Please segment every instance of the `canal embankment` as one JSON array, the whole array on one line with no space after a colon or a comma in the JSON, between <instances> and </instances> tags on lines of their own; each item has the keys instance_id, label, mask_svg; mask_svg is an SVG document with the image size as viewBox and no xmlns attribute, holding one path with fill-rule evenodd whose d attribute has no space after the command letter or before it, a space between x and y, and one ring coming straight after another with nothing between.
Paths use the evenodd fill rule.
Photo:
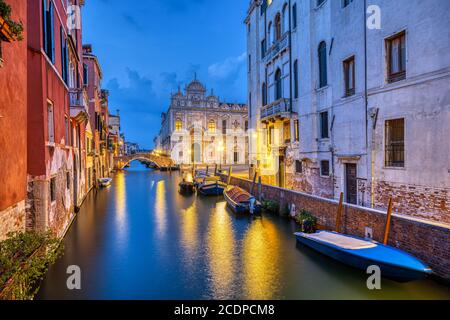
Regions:
<instances>
[{"instance_id":1,"label":"canal embankment","mask_svg":"<svg viewBox=\"0 0 450 320\"><path fill-rule=\"evenodd\" d=\"M449 285L450 281L450 225L440 224L414 218L399 214L393 214L389 236L389 244L407 252L417 257L426 263L432 268L437 279ZM303 209L313 214L318 219L318 223L321 228L331 230L335 229L339 201L329 199L264 184L254 187L254 192L257 197L278 201L281 209L289 207L290 213L294 215ZM382 242L384 237L386 218L386 212L350 204L344 204L342 219L342 233L366 238L368 233L376 241ZM245 178L232 176L231 183L251 192L253 182ZM227 181L228 175L222 175L222 180Z\"/></svg>"}]
</instances>

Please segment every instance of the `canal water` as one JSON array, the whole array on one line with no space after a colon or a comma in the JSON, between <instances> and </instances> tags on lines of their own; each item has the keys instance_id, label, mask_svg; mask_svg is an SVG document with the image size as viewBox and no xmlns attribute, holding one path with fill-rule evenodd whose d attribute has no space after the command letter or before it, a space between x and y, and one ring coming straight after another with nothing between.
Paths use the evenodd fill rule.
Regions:
<instances>
[{"instance_id":1,"label":"canal water","mask_svg":"<svg viewBox=\"0 0 450 320\"><path fill-rule=\"evenodd\" d=\"M428 280L402 284L382 279L382 291L367 290L365 273L345 266L306 248L297 245L293 234L297 229L294 223L284 218L268 215L256 220L234 215L227 207L222 197L208 198L193 196L186 197L178 193L179 174L148 170L137 161L128 170L116 174L113 184L110 188L90 193L65 239L65 254L49 271L41 286L37 299L450 299L450 288ZM68 276L66 269L74 264L81 268L81 290L68 291L66 284Z\"/></svg>"}]
</instances>

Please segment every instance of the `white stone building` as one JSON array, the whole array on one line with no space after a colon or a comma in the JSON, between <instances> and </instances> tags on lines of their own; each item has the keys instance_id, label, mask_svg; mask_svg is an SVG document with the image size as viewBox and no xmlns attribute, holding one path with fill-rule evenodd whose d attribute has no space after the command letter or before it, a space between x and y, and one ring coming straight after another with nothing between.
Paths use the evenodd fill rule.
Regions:
<instances>
[{"instance_id":1,"label":"white stone building","mask_svg":"<svg viewBox=\"0 0 450 320\"><path fill-rule=\"evenodd\" d=\"M248 164L248 107L244 104L224 103L220 102L218 97L212 94L206 97L206 89L200 81L194 80L186 87L184 95L180 90L171 96L171 101L168 111L162 114L162 125L159 137L155 138L156 148L168 155L178 164Z\"/></svg>"},{"instance_id":2,"label":"white stone building","mask_svg":"<svg viewBox=\"0 0 450 320\"><path fill-rule=\"evenodd\" d=\"M250 143L250 159L272 183L322 196L337 199L342 191L347 202L367 206L385 208L391 195L398 212L450 224L450 56L450 2L446 0L412 1L408 0L373 0L366 9L364 0L265 0L251 1L247 16L249 67L250 128L259 130ZM365 27L367 20L372 28Z\"/></svg>"}]
</instances>

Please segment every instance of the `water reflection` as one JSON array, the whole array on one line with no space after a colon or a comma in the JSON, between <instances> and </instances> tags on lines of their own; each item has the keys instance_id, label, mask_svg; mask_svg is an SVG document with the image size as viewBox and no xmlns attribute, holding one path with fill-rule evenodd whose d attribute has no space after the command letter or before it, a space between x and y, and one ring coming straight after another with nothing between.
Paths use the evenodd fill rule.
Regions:
<instances>
[{"instance_id":1,"label":"water reflection","mask_svg":"<svg viewBox=\"0 0 450 320\"><path fill-rule=\"evenodd\" d=\"M181 233L182 245L184 249L184 256L190 270L195 271L192 269L195 265L195 259L197 259L199 240L198 219L198 215L196 203L195 201L190 207L183 211L180 215Z\"/></svg>"},{"instance_id":2,"label":"water reflection","mask_svg":"<svg viewBox=\"0 0 450 320\"><path fill-rule=\"evenodd\" d=\"M219 202L211 214L208 228L207 245L208 249L209 275L209 284L213 299L227 299L232 297L235 293L233 289L233 285L237 271L236 264L235 239L232 221L230 216L226 209L226 202Z\"/></svg>"},{"instance_id":3,"label":"water reflection","mask_svg":"<svg viewBox=\"0 0 450 320\"><path fill-rule=\"evenodd\" d=\"M158 236L162 237L165 235L167 223L167 218L166 199L165 180L161 180L157 182L156 193L155 212L156 216L157 230Z\"/></svg>"},{"instance_id":4,"label":"water reflection","mask_svg":"<svg viewBox=\"0 0 450 320\"><path fill-rule=\"evenodd\" d=\"M114 180L115 186L114 201L115 199L115 216L117 231L118 242L120 245L124 245L126 241L126 235L128 230L127 215L127 197L125 176L123 172L119 172L116 176Z\"/></svg>"},{"instance_id":5,"label":"water reflection","mask_svg":"<svg viewBox=\"0 0 450 320\"><path fill-rule=\"evenodd\" d=\"M244 286L245 297L249 299L273 299L279 296L280 275L282 266L282 262L280 258L280 238L276 227L273 222L266 220L255 220L250 225L245 236L243 243L243 264Z\"/></svg>"}]
</instances>

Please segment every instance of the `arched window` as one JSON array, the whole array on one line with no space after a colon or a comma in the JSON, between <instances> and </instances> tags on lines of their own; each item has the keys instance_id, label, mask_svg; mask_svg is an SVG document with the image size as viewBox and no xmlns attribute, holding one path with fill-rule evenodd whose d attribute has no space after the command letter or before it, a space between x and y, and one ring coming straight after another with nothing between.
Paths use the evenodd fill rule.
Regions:
<instances>
[{"instance_id":1,"label":"arched window","mask_svg":"<svg viewBox=\"0 0 450 320\"><path fill-rule=\"evenodd\" d=\"M274 29L275 35L275 41L279 41L281 39L282 31L281 19L281 15L282 14L278 13L275 18L275 31Z\"/></svg>"},{"instance_id":2,"label":"arched window","mask_svg":"<svg viewBox=\"0 0 450 320\"><path fill-rule=\"evenodd\" d=\"M262 104L263 106L267 105L267 88L266 83L263 83L262 86L262 90L261 88L262 92L261 92L262 94Z\"/></svg>"},{"instance_id":3,"label":"arched window","mask_svg":"<svg viewBox=\"0 0 450 320\"><path fill-rule=\"evenodd\" d=\"M208 131L211 133L215 133L216 129L216 122L212 119L211 119L208 124Z\"/></svg>"},{"instance_id":4,"label":"arched window","mask_svg":"<svg viewBox=\"0 0 450 320\"><path fill-rule=\"evenodd\" d=\"M325 87L327 84L327 50L325 41L322 41L319 46L318 50L319 74L319 82L320 88Z\"/></svg>"},{"instance_id":5,"label":"arched window","mask_svg":"<svg viewBox=\"0 0 450 320\"><path fill-rule=\"evenodd\" d=\"M181 132L182 128L183 124L181 119L177 118L175 124L175 130L179 132L180 130Z\"/></svg>"},{"instance_id":6,"label":"arched window","mask_svg":"<svg viewBox=\"0 0 450 320\"><path fill-rule=\"evenodd\" d=\"M273 42L272 29L272 22L269 22L267 32L268 43L269 47L271 46Z\"/></svg>"},{"instance_id":7,"label":"arched window","mask_svg":"<svg viewBox=\"0 0 450 320\"><path fill-rule=\"evenodd\" d=\"M286 3L283 8L283 21L282 26L283 24L282 32L283 34L289 30L289 11L288 6Z\"/></svg>"},{"instance_id":8,"label":"arched window","mask_svg":"<svg viewBox=\"0 0 450 320\"><path fill-rule=\"evenodd\" d=\"M278 69L277 70L275 73L275 100L281 99L282 97L282 86L281 71L282 70Z\"/></svg>"},{"instance_id":9,"label":"arched window","mask_svg":"<svg viewBox=\"0 0 450 320\"><path fill-rule=\"evenodd\" d=\"M298 76L298 60L295 60L294 63L293 67L294 79L293 77L294 85L294 98L296 98L297 99L299 95L299 91Z\"/></svg>"}]
</instances>

